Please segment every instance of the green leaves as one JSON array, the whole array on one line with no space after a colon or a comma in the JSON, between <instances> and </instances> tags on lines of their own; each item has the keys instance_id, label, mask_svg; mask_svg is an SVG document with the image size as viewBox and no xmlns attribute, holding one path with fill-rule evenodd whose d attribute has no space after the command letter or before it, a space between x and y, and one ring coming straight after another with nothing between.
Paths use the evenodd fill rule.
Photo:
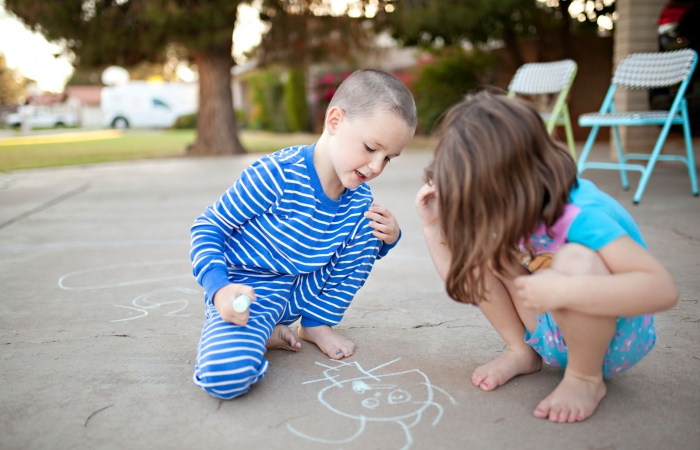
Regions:
<instances>
[{"instance_id":1,"label":"green leaves","mask_svg":"<svg viewBox=\"0 0 700 450\"><path fill-rule=\"evenodd\" d=\"M99 67L113 64L132 66L142 61L162 61L165 57L165 49L168 44L179 44L191 52L200 50L230 53L237 8L241 1L215 0L202 1L186 0L67 0L59 2L47 2L43 0L5 0L6 9L20 18L31 28L41 32L49 41L62 43L67 53L74 53L77 63L84 66Z\"/></svg>"}]
</instances>

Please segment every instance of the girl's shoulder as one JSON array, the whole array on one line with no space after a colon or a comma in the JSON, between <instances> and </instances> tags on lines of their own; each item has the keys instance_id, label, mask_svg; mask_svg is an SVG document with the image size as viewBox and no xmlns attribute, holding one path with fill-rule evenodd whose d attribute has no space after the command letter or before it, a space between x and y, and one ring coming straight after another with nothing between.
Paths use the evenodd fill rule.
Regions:
<instances>
[{"instance_id":1,"label":"girl's shoulder","mask_svg":"<svg viewBox=\"0 0 700 450\"><path fill-rule=\"evenodd\" d=\"M627 234L644 248L645 244L638 226L630 214L620 203L604 192L599 189L589 180L579 179L578 184L570 193L569 205L576 210L576 214L571 220L567 233L567 241L580 243L596 251L618 238Z\"/></svg>"}]
</instances>

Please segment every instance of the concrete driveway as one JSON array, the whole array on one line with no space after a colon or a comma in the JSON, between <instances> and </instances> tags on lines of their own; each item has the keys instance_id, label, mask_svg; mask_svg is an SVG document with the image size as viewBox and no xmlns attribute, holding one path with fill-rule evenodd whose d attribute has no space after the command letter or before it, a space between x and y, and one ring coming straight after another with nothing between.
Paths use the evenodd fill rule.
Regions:
<instances>
[{"instance_id":1,"label":"concrete driveway","mask_svg":"<svg viewBox=\"0 0 700 450\"><path fill-rule=\"evenodd\" d=\"M580 424L552 424L531 416L536 404L556 386L563 373L553 368L513 380L492 393L483 393L468 381L473 370L496 357L504 346L478 309L449 300L430 261L412 202L431 152L407 151L371 184L377 201L394 211L405 233L401 243L386 259L379 261L338 328L358 346L354 357L342 362L332 362L307 342L299 353L268 352L269 374L247 396L222 403L195 387L191 379L203 314L202 291L189 273L189 228L195 218L227 188L256 156L146 161L17 172L0 176L0 449L50 449L190 449L437 449L699 449L700 441L700 199L691 196L687 173L681 165L659 165L639 206L631 206L632 192L623 191L615 172L592 171L585 174L624 205L637 220L653 254L670 269L680 288L681 300L673 310L657 315L658 346L639 365L608 382L608 394L593 417ZM384 392L371 392L377 383L392 388ZM372 383L350 383L363 376Z\"/></svg>"}]
</instances>

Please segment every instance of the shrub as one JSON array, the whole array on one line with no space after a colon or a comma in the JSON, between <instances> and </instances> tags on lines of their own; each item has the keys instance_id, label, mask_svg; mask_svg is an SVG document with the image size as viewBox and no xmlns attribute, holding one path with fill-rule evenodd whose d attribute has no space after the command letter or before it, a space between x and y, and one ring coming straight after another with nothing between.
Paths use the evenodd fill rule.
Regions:
<instances>
[{"instance_id":1,"label":"shrub","mask_svg":"<svg viewBox=\"0 0 700 450\"><path fill-rule=\"evenodd\" d=\"M459 49L452 49L437 59L435 63L425 66L422 70L412 89L415 97L418 117L418 133L430 133L435 126L438 119L448 108L462 100L469 91L478 87L482 77L485 73L494 63L493 57L475 48L471 53Z\"/></svg>"},{"instance_id":2,"label":"shrub","mask_svg":"<svg viewBox=\"0 0 700 450\"><path fill-rule=\"evenodd\" d=\"M288 127L291 132L303 131L307 131L309 127L309 112L306 97L306 89L305 76L302 70L290 69L288 73L288 78L284 86L284 101L287 118Z\"/></svg>"},{"instance_id":3,"label":"shrub","mask_svg":"<svg viewBox=\"0 0 700 450\"><path fill-rule=\"evenodd\" d=\"M253 104L251 122L251 128L259 129L263 129L275 132L288 132L287 119L284 108L284 89L279 77L271 68L263 72L251 75L249 79L251 87L251 99Z\"/></svg>"},{"instance_id":4,"label":"shrub","mask_svg":"<svg viewBox=\"0 0 700 450\"><path fill-rule=\"evenodd\" d=\"M177 118L174 124L171 128L174 129L197 129L197 113L193 113L195 114L184 115Z\"/></svg>"}]
</instances>

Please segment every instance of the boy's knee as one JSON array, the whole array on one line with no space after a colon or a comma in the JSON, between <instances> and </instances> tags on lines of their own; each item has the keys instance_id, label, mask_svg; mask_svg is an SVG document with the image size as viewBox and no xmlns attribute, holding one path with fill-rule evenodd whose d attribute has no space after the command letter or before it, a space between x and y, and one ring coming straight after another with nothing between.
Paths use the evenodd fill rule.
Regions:
<instances>
[{"instance_id":1,"label":"boy's knee","mask_svg":"<svg viewBox=\"0 0 700 450\"><path fill-rule=\"evenodd\" d=\"M231 352L203 354L198 360L193 379L196 385L215 397L223 399L232 399L248 392L254 383L263 378L267 370L268 363L261 355L253 354L249 351L231 351Z\"/></svg>"},{"instance_id":2,"label":"boy's knee","mask_svg":"<svg viewBox=\"0 0 700 450\"><path fill-rule=\"evenodd\" d=\"M551 268L560 272L573 275L596 274L609 274L609 271L600 257L597 253L589 248L579 244L570 243L564 245L557 250L552 260Z\"/></svg>"}]
</instances>

